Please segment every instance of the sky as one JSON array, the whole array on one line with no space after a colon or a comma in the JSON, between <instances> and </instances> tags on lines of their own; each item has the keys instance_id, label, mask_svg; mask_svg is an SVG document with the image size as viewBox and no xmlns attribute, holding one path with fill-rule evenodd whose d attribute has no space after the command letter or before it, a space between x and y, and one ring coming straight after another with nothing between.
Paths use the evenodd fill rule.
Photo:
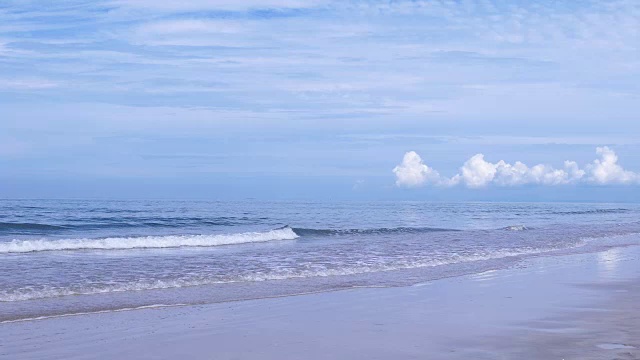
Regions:
<instances>
[{"instance_id":1,"label":"sky","mask_svg":"<svg viewBox=\"0 0 640 360\"><path fill-rule=\"evenodd\" d=\"M589 201L640 201L640 3L636 0L587 1L419 0L378 1L272 0L183 0L176 2L148 0L5 0L0 3L0 198L95 198L278 199Z\"/></svg>"}]
</instances>

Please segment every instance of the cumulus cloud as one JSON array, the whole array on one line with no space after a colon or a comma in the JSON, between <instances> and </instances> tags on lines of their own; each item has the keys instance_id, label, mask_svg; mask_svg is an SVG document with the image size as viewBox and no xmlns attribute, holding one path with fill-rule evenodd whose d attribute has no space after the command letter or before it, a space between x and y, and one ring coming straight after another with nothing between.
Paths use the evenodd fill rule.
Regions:
<instances>
[{"instance_id":1,"label":"cumulus cloud","mask_svg":"<svg viewBox=\"0 0 640 360\"><path fill-rule=\"evenodd\" d=\"M511 164L501 160L493 164L486 160L483 154L476 154L464 163L460 169L459 173L450 178L442 176L434 169L425 164L420 156L414 151L407 152L404 156L402 163L392 169L396 176L396 185L400 187L417 187L427 185L449 186L462 185L471 188L482 188L490 185L503 186L512 186L532 184L550 186L570 184L579 182L603 185L612 184L640 184L640 174L626 170L618 164L618 158L613 150L605 146L596 148L597 159L582 169L575 161L565 161L563 167L559 169L543 164L529 166L519 161Z\"/></svg>"},{"instance_id":2,"label":"cumulus cloud","mask_svg":"<svg viewBox=\"0 0 640 360\"><path fill-rule=\"evenodd\" d=\"M601 158L596 160L586 168L589 174L588 180L594 183L601 184L619 184L640 183L640 174L625 170L618 164L618 158L614 151L606 147L597 147L597 153Z\"/></svg>"},{"instance_id":3,"label":"cumulus cloud","mask_svg":"<svg viewBox=\"0 0 640 360\"><path fill-rule=\"evenodd\" d=\"M410 151L404 155L402 163L395 167L393 171L396 175L396 186L415 187L427 184L431 184L440 185L444 178L435 170L424 164L420 156L415 151Z\"/></svg>"}]
</instances>

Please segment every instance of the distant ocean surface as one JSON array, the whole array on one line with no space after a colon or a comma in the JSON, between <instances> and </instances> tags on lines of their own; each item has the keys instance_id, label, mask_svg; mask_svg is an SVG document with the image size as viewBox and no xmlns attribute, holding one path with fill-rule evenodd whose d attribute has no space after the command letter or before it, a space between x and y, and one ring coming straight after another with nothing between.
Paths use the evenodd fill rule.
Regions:
<instances>
[{"instance_id":1,"label":"distant ocean surface","mask_svg":"<svg viewBox=\"0 0 640 360\"><path fill-rule=\"evenodd\" d=\"M548 256L640 244L640 206L631 204L371 202L266 202L152 201L0 200L0 322L15 321L105 311L117 311L144 307L210 303L370 286L402 286L512 266L527 257Z\"/></svg>"}]
</instances>

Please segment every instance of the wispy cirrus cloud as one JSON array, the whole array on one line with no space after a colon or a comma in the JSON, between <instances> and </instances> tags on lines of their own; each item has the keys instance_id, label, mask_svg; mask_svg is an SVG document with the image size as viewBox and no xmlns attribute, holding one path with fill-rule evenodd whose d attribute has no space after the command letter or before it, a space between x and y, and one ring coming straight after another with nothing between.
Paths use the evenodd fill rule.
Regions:
<instances>
[{"instance_id":1,"label":"wispy cirrus cloud","mask_svg":"<svg viewBox=\"0 0 640 360\"><path fill-rule=\"evenodd\" d=\"M458 115L460 110L474 107L477 100L486 103L499 91L509 97L524 92L533 83L570 90L581 85L583 93L635 94L634 82L640 71L637 66L638 4L632 1L590 2L563 5L555 2L508 4L500 0L458 2L420 1L314 1L284 0L250 1L190 0L178 2L163 2L144 0L114 0L90 2L76 0L53 4L45 10L34 2L11 1L0 13L2 24L9 30L0 54L6 53L6 71L23 72L40 64L41 78L73 77L73 89L82 88L87 100L120 98L126 90L122 87L100 86L100 81L138 82L136 89L155 86L151 80L159 76L171 76L179 80L216 80L229 84L229 94L240 107L256 100L281 108L292 99L305 104L308 113L316 115L326 109L339 107L345 110L366 107L384 110L383 104L396 103L395 110L401 116L419 117L426 109ZM556 98L541 91L533 95L546 104ZM385 74L379 85L363 86L363 79L374 79ZM582 101L585 95L574 92L563 96L570 101ZM319 88L336 88L329 91L299 91L315 85ZM84 72L75 69L98 63L94 71ZM407 78L413 78L415 86L401 90ZM128 58L104 56L109 53L127 54ZM61 65L65 58L64 73L54 70ZM153 64L141 70L140 63ZM549 106L537 106L539 113ZM266 84L278 86L277 92ZM473 106L459 106L459 101Z\"/></svg>"},{"instance_id":2,"label":"wispy cirrus cloud","mask_svg":"<svg viewBox=\"0 0 640 360\"><path fill-rule=\"evenodd\" d=\"M115 8L134 8L167 12L185 12L213 10L240 11L250 10L273 9L300 9L314 7L327 3L329 1L321 0L244 0L240 1L228 0L186 0L177 2L165 1L141 0L112 0L107 3Z\"/></svg>"},{"instance_id":3,"label":"wispy cirrus cloud","mask_svg":"<svg viewBox=\"0 0 640 360\"><path fill-rule=\"evenodd\" d=\"M133 44L151 46L188 46L203 47L224 46L235 47L246 46L251 43L244 40L240 35L251 32L251 27L249 23L230 20L210 19L206 20L196 19L176 19L174 20L165 20L143 23L134 30L130 40Z\"/></svg>"},{"instance_id":4,"label":"wispy cirrus cloud","mask_svg":"<svg viewBox=\"0 0 640 360\"><path fill-rule=\"evenodd\" d=\"M0 78L0 91L5 90L38 90L49 89L58 87L57 83L45 79L25 78L14 78L4 79Z\"/></svg>"}]
</instances>

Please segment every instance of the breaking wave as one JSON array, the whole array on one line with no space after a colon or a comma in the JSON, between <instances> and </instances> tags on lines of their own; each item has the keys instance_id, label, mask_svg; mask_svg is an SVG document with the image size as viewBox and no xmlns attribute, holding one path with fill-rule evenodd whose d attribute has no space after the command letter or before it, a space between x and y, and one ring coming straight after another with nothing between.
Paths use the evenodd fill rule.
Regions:
<instances>
[{"instance_id":1,"label":"breaking wave","mask_svg":"<svg viewBox=\"0 0 640 360\"><path fill-rule=\"evenodd\" d=\"M451 231L459 231L459 230L439 228L410 228L406 227L392 228L360 229L325 229L293 228L285 226L269 231L211 235L178 235L156 236L126 237L56 239L41 239L13 240L9 242L0 242L0 253L22 253L50 251L97 250L116 250L191 247L207 247L271 241L276 240L292 240L302 236L325 236L391 234L408 233L421 233Z\"/></svg>"},{"instance_id":2,"label":"breaking wave","mask_svg":"<svg viewBox=\"0 0 640 360\"><path fill-rule=\"evenodd\" d=\"M14 240L10 242L0 243L0 253L20 253L50 251L91 250L112 250L160 248L195 247L207 247L271 241L276 240L292 240L298 238L298 234L288 227L262 232L252 232L232 234L206 235L182 235L160 236L130 237L117 237L97 239L85 239L87 238L53 240L49 239L29 240Z\"/></svg>"}]
</instances>

